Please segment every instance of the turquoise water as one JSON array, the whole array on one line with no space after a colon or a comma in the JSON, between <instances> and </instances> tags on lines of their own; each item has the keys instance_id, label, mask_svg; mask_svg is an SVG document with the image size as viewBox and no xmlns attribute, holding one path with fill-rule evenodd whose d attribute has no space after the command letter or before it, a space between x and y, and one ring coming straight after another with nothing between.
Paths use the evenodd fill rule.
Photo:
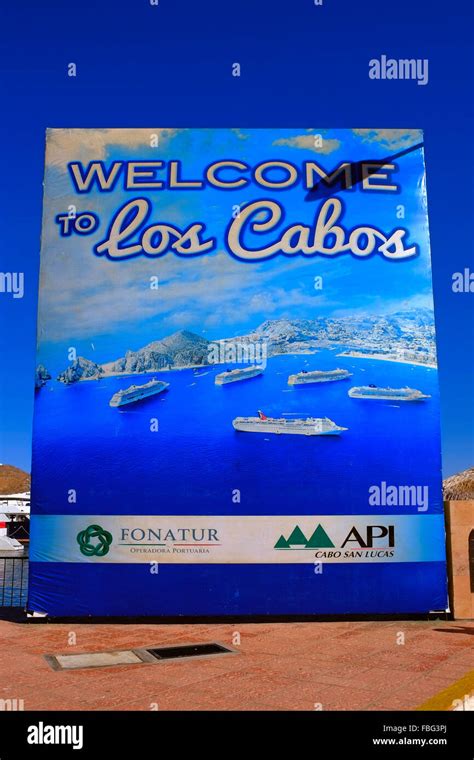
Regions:
<instances>
[{"instance_id":1,"label":"turquoise water","mask_svg":"<svg viewBox=\"0 0 474 760\"><path fill-rule=\"evenodd\" d=\"M368 507L368 488L377 483L429 486L431 511L442 511L437 370L407 364L336 356L337 351L324 350L312 355L285 355L269 359L263 376L221 387L215 386L214 377L224 366L156 373L141 376L109 378L66 386L51 380L36 397L33 469L33 499L35 513L124 514L365 514L375 511ZM235 432L231 424L235 416L257 415L257 408L274 417L326 416L349 430L338 437L281 436ZM351 386L371 384L395 387L408 385L433 396L425 402L410 403L351 399L346 393ZM109 408L109 400L117 390L148 381L153 376L170 383L169 391L122 409ZM287 386L288 375L303 370L337 368L345 368L354 373L348 380L303 387ZM76 489L77 501L73 506L66 500L69 489ZM395 507L397 514L413 513L413 507ZM240 493L240 504L231 499L236 488Z\"/></svg>"}]
</instances>

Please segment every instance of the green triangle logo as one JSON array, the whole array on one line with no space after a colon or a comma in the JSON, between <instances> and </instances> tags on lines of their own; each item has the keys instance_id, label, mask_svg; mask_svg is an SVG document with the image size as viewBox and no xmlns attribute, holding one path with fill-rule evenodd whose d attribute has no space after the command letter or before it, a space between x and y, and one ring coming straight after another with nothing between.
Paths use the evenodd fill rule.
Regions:
<instances>
[{"instance_id":1,"label":"green triangle logo","mask_svg":"<svg viewBox=\"0 0 474 760\"><path fill-rule=\"evenodd\" d=\"M289 537L287 542L289 546L294 545L300 545L305 547L307 543L307 539L299 527L300 526L296 526Z\"/></svg>"},{"instance_id":2,"label":"green triangle logo","mask_svg":"<svg viewBox=\"0 0 474 760\"><path fill-rule=\"evenodd\" d=\"M320 523L313 533L306 545L307 548L333 548L334 544L333 543L321 525Z\"/></svg>"},{"instance_id":3,"label":"green triangle logo","mask_svg":"<svg viewBox=\"0 0 474 760\"><path fill-rule=\"evenodd\" d=\"M276 549L287 549L289 548L288 543L284 537L285 536L281 535L274 547Z\"/></svg>"}]
</instances>

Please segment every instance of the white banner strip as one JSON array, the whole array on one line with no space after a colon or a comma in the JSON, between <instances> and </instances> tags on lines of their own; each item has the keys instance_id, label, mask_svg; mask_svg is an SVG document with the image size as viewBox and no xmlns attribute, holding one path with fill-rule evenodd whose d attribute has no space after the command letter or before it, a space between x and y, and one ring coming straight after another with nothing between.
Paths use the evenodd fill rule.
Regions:
<instances>
[{"instance_id":1,"label":"white banner strip","mask_svg":"<svg viewBox=\"0 0 474 760\"><path fill-rule=\"evenodd\" d=\"M158 563L175 564L285 564L325 562L345 563L350 562L429 562L445 560L444 515L378 515L310 516L171 516L33 515L31 523L30 560L34 562Z\"/></svg>"}]
</instances>

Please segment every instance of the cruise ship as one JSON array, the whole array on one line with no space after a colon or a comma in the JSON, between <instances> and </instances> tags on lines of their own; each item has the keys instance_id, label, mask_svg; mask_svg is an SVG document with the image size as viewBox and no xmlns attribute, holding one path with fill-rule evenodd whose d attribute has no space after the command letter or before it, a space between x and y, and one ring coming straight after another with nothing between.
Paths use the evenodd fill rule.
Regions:
<instances>
[{"instance_id":1,"label":"cruise ship","mask_svg":"<svg viewBox=\"0 0 474 760\"><path fill-rule=\"evenodd\" d=\"M319 370L308 371L304 370L298 373L290 375L288 379L288 385L298 385L311 384L336 381L351 377L353 375L347 369L336 369L327 371Z\"/></svg>"},{"instance_id":2,"label":"cruise ship","mask_svg":"<svg viewBox=\"0 0 474 760\"><path fill-rule=\"evenodd\" d=\"M263 366L256 365L244 368L239 368L232 370L227 370L215 376L215 385L222 385L252 378L262 374L264 370Z\"/></svg>"},{"instance_id":3,"label":"cruise ship","mask_svg":"<svg viewBox=\"0 0 474 760\"><path fill-rule=\"evenodd\" d=\"M259 410L258 417L236 417L232 423L235 430L239 431L248 432L283 434L293 434L313 436L316 435L338 435L347 428L336 425L333 421L328 418L315 418L297 419L275 418L267 417L263 412Z\"/></svg>"},{"instance_id":4,"label":"cruise ship","mask_svg":"<svg viewBox=\"0 0 474 760\"><path fill-rule=\"evenodd\" d=\"M382 388L371 384L367 386L353 387L348 391L348 395L353 398L366 399L392 400L401 401L418 401L430 398L430 395L423 394L421 391L407 387L395 389L390 387Z\"/></svg>"},{"instance_id":5,"label":"cruise ship","mask_svg":"<svg viewBox=\"0 0 474 760\"><path fill-rule=\"evenodd\" d=\"M151 396L161 393L169 387L169 383L164 382L153 378L150 382L142 385L132 385L128 388L117 392L113 395L109 403L110 407L119 407L137 402Z\"/></svg>"}]
</instances>

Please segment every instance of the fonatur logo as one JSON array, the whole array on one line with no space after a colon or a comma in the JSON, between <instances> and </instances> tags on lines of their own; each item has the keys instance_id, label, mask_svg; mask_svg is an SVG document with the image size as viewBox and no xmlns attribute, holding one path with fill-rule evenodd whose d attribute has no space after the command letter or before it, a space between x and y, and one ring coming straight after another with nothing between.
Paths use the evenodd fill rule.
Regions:
<instances>
[{"instance_id":1,"label":"fonatur logo","mask_svg":"<svg viewBox=\"0 0 474 760\"><path fill-rule=\"evenodd\" d=\"M358 558L368 558L393 557L395 549L395 525L367 525L364 532L353 526L338 548L320 523L311 535L308 539L297 524L288 537L281 535L273 548L280 550L316 550L315 555L316 559Z\"/></svg>"},{"instance_id":2,"label":"fonatur logo","mask_svg":"<svg viewBox=\"0 0 474 760\"><path fill-rule=\"evenodd\" d=\"M217 529L209 527L173 527L157 527L153 528L136 526L121 527L117 546L127 547L129 552L133 554L139 553L166 554L209 554L213 548L221 545Z\"/></svg>"},{"instance_id":3,"label":"fonatur logo","mask_svg":"<svg viewBox=\"0 0 474 760\"><path fill-rule=\"evenodd\" d=\"M209 527L159 527L155 528L135 526L128 526L118 528L113 546L118 549L123 547L128 554L209 554L212 548L221 546L217 529ZM92 524L78 533L76 539L82 554L87 557L105 557L108 553L113 540L112 534L97 524Z\"/></svg>"},{"instance_id":4,"label":"fonatur logo","mask_svg":"<svg viewBox=\"0 0 474 760\"><path fill-rule=\"evenodd\" d=\"M104 557L108 552L113 539L111 533L94 523L78 533L76 538L81 552L84 556L93 557Z\"/></svg>"}]
</instances>

